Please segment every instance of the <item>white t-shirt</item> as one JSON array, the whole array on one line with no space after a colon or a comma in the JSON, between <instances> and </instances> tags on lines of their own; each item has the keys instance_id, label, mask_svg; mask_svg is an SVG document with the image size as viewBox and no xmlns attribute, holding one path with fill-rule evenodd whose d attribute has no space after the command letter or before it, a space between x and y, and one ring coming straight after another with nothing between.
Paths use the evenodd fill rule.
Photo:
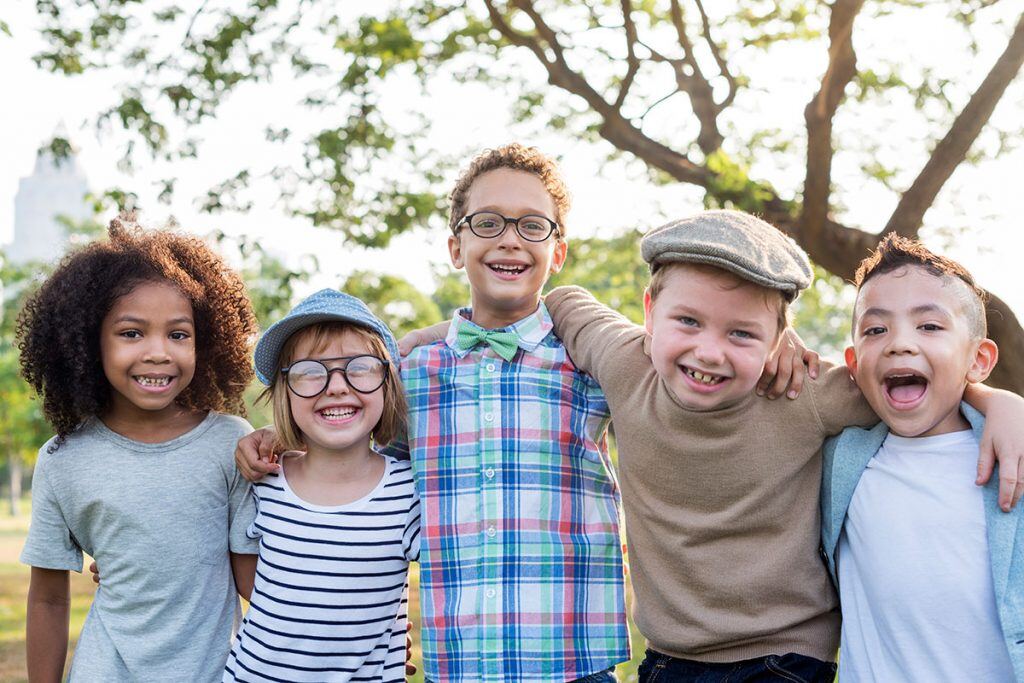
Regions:
<instances>
[{"instance_id":1,"label":"white t-shirt","mask_svg":"<svg viewBox=\"0 0 1024 683\"><path fill-rule=\"evenodd\" d=\"M376 488L358 501L339 506L314 506L295 495L283 474L269 475L253 486L258 512L249 534L261 538L252 602L228 658L222 681L346 682L351 681L405 682L408 562L418 559L420 508L409 462L387 457L386 470Z\"/></svg>"},{"instance_id":2,"label":"white t-shirt","mask_svg":"<svg viewBox=\"0 0 1024 683\"><path fill-rule=\"evenodd\" d=\"M838 567L843 623L839 668L839 681L951 681L1014 681L1014 674L998 621L989 557L982 489L974 484L979 446L970 430L931 437L905 438L890 434L863 473L850 504L839 544Z\"/></svg>"}]
</instances>

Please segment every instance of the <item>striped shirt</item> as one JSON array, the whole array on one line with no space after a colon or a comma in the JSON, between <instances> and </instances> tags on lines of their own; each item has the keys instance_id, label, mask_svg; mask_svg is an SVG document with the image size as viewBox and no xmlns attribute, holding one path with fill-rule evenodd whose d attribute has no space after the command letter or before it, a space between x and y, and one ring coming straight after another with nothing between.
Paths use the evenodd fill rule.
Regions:
<instances>
[{"instance_id":1,"label":"striped shirt","mask_svg":"<svg viewBox=\"0 0 1024 683\"><path fill-rule=\"evenodd\" d=\"M377 487L362 499L342 506L324 507L303 501L291 490L283 473L269 476L252 486L258 513L248 535L261 538L252 602L227 660L223 681L285 681L292 683L311 681L405 681L408 563L417 559L419 547L420 510L409 463L388 457L385 473Z\"/></svg>"},{"instance_id":2,"label":"striped shirt","mask_svg":"<svg viewBox=\"0 0 1024 683\"><path fill-rule=\"evenodd\" d=\"M410 410L409 447L423 508L423 540L421 560L422 644L426 677L436 681L567 681L590 675L630 658L624 605L619 490L607 453L608 406L598 384L575 369L553 328L543 303L534 314L505 329L519 336L519 350L509 363L484 344L471 349L459 348L458 327L471 324L465 311L456 313L446 339L417 349L402 363Z\"/></svg>"}]
</instances>

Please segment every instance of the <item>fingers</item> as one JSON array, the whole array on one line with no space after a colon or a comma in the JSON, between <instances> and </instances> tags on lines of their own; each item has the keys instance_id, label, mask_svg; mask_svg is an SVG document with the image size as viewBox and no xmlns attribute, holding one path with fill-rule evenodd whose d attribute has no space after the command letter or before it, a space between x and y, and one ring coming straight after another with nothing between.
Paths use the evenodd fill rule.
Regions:
<instances>
[{"instance_id":1,"label":"fingers","mask_svg":"<svg viewBox=\"0 0 1024 683\"><path fill-rule=\"evenodd\" d=\"M1024 484L1021 480L1021 469L1024 459L1019 454L1014 458L1005 458L1000 462L999 473L999 506L1004 512L1008 512L1019 502Z\"/></svg>"},{"instance_id":2,"label":"fingers","mask_svg":"<svg viewBox=\"0 0 1024 683\"><path fill-rule=\"evenodd\" d=\"M88 569L92 575L92 579L94 583L99 584L100 580L97 563L94 561L90 563Z\"/></svg>"},{"instance_id":3,"label":"fingers","mask_svg":"<svg viewBox=\"0 0 1024 683\"><path fill-rule=\"evenodd\" d=\"M417 673L417 667L411 663L412 655L412 643L411 632L413 625L411 621L407 621L406 651L406 658L405 669L406 675L413 675Z\"/></svg>"},{"instance_id":4,"label":"fingers","mask_svg":"<svg viewBox=\"0 0 1024 683\"><path fill-rule=\"evenodd\" d=\"M254 482L259 480L267 474L277 472L280 467L277 463L277 457L273 450L275 443L275 433L268 428L262 428L240 439L236 447L234 456L237 469L244 478Z\"/></svg>"},{"instance_id":5,"label":"fingers","mask_svg":"<svg viewBox=\"0 0 1024 683\"><path fill-rule=\"evenodd\" d=\"M804 364L803 359L799 357L795 357L792 366L792 371L790 380L786 394L789 399L794 399L798 397L802 390L805 379L808 373L808 369Z\"/></svg>"},{"instance_id":6,"label":"fingers","mask_svg":"<svg viewBox=\"0 0 1024 683\"><path fill-rule=\"evenodd\" d=\"M807 367L807 374L812 379L817 379L820 369L820 357L818 353L809 349L805 349L802 358L803 362Z\"/></svg>"},{"instance_id":7,"label":"fingers","mask_svg":"<svg viewBox=\"0 0 1024 683\"><path fill-rule=\"evenodd\" d=\"M401 337L398 341L398 349L400 354L403 358L409 354L416 346L420 345L418 331L413 331Z\"/></svg>"},{"instance_id":8,"label":"fingers","mask_svg":"<svg viewBox=\"0 0 1024 683\"><path fill-rule=\"evenodd\" d=\"M778 372L779 362L779 354L772 354L766 363L756 388L756 393L760 396L765 396L769 389L773 384Z\"/></svg>"}]
</instances>

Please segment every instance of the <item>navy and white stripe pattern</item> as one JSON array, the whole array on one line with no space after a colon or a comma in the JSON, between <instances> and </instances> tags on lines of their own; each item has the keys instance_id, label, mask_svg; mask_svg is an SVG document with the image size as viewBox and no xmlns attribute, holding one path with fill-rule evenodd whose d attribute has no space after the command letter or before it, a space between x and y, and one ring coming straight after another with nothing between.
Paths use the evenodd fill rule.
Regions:
<instances>
[{"instance_id":1,"label":"navy and white stripe pattern","mask_svg":"<svg viewBox=\"0 0 1024 683\"><path fill-rule=\"evenodd\" d=\"M338 507L315 506L295 496L283 475L270 475L253 487L258 513L249 535L261 538L253 600L230 652L223 681L285 681L292 683L319 681L405 681L408 563L419 558L420 508L409 463L388 457L385 474L376 489L359 501Z\"/></svg>"}]
</instances>

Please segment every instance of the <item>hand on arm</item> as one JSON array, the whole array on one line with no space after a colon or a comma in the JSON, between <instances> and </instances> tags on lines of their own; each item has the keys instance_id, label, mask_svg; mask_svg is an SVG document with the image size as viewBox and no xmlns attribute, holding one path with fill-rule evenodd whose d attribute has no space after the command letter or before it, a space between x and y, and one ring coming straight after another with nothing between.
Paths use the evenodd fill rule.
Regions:
<instances>
[{"instance_id":1,"label":"hand on arm","mask_svg":"<svg viewBox=\"0 0 1024 683\"><path fill-rule=\"evenodd\" d=\"M237 592L245 600L250 601L253 590L258 556L253 554L230 553L230 561Z\"/></svg>"},{"instance_id":2,"label":"hand on arm","mask_svg":"<svg viewBox=\"0 0 1024 683\"><path fill-rule=\"evenodd\" d=\"M807 376L813 379L817 378L820 367L819 353L807 348L794 329L787 327L783 332L775 351L769 356L756 389L758 394L773 399L786 394L789 399L796 399L802 391L802 386Z\"/></svg>"},{"instance_id":3,"label":"hand on arm","mask_svg":"<svg viewBox=\"0 0 1024 683\"><path fill-rule=\"evenodd\" d=\"M32 567L27 605L26 626L26 647L28 678L33 683L61 682L67 655L70 608L70 583L68 571Z\"/></svg>"},{"instance_id":4,"label":"hand on arm","mask_svg":"<svg viewBox=\"0 0 1024 683\"><path fill-rule=\"evenodd\" d=\"M276 438L276 432L272 426L268 426L250 433L238 441L234 455L237 469L245 479L254 482L259 480L267 474L279 471L278 456L274 452L274 445Z\"/></svg>"},{"instance_id":5,"label":"hand on arm","mask_svg":"<svg viewBox=\"0 0 1024 683\"><path fill-rule=\"evenodd\" d=\"M987 417L979 454L977 485L984 485L990 479L997 461L999 466L999 506L1005 512L1009 512L1020 500L1024 492L1024 398L1014 393L973 383L968 385L964 397L967 402Z\"/></svg>"},{"instance_id":6,"label":"hand on arm","mask_svg":"<svg viewBox=\"0 0 1024 683\"><path fill-rule=\"evenodd\" d=\"M444 321L428 327L417 329L410 332L398 340L398 344L399 352L403 358L409 354L414 348L445 339L449 329L450 321Z\"/></svg>"}]
</instances>

